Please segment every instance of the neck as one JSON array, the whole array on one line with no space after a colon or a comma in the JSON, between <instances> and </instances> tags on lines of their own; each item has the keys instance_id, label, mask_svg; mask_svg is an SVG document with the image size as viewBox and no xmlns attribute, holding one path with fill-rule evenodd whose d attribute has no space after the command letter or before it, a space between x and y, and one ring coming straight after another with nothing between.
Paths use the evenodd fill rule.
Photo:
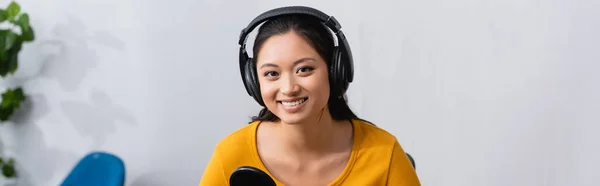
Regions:
<instances>
[{"instance_id":1,"label":"neck","mask_svg":"<svg viewBox=\"0 0 600 186\"><path fill-rule=\"evenodd\" d=\"M345 133L347 133L346 127L344 127L337 121L333 120L327 108L318 116L303 123L292 124L288 124L281 122L279 126L279 131L281 142L285 144L286 150L292 154L296 154L302 157L318 156L328 152L335 151L340 148L344 148L340 144L344 142Z\"/></svg>"}]
</instances>

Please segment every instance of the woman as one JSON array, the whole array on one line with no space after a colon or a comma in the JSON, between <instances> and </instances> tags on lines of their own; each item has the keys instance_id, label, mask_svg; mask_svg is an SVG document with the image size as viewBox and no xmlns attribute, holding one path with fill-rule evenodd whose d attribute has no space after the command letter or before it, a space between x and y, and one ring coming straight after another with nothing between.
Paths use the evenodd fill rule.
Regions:
<instances>
[{"instance_id":1,"label":"woman","mask_svg":"<svg viewBox=\"0 0 600 186\"><path fill-rule=\"evenodd\" d=\"M201 186L228 185L229 176L239 166L252 166L261 169L274 179L277 185L300 186L325 185L348 185L373 186L378 185L411 186L420 185L417 175L401 146L393 135L357 117L349 107L343 95L352 77L352 57L338 23L332 18L317 10L307 7L285 7L272 10L258 17L242 32L240 57L242 76L248 92L264 107L251 123L225 137L217 146L200 182ZM254 59L247 59L244 48L246 35L259 23L264 21L256 37L253 49ZM327 26L337 34L340 45L336 48L334 38Z\"/></svg>"}]
</instances>

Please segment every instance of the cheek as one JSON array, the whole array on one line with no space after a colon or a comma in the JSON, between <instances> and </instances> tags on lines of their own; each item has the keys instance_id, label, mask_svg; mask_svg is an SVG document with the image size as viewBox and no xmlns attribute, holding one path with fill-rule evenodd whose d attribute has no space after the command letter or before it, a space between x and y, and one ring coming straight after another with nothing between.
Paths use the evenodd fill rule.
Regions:
<instances>
[{"instance_id":1,"label":"cheek","mask_svg":"<svg viewBox=\"0 0 600 186\"><path fill-rule=\"evenodd\" d=\"M326 79L322 80L326 83L320 83L319 86L319 95L320 95L322 100L326 103L328 101L330 93L330 89L328 79Z\"/></svg>"},{"instance_id":2,"label":"cheek","mask_svg":"<svg viewBox=\"0 0 600 186\"><path fill-rule=\"evenodd\" d=\"M260 87L261 95L263 99L264 102L266 103L273 100L277 91L277 88L273 82L264 81L260 81Z\"/></svg>"},{"instance_id":3,"label":"cheek","mask_svg":"<svg viewBox=\"0 0 600 186\"><path fill-rule=\"evenodd\" d=\"M307 79L305 87L311 92L311 94L318 96L318 100L326 102L328 100L330 91L328 77L326 72L320 72L322 73L315 74L308 79Z\"/></svg>"}]
</instances>

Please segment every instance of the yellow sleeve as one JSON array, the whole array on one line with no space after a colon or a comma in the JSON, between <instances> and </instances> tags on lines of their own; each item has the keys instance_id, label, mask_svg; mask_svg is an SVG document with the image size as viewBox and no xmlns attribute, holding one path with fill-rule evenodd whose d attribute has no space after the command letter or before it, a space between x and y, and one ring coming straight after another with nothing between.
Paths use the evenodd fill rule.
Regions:
<instances>
[{"instance_id":1,"label":"yellow sleeve","mask_svg":"<svg viewBox=\"0 0 600 186\"><path fill-rule=\"evenodd\" d=\"M208 164L205 169L200 182L199 186L223 186L228 185L228 180L226 176L225 177L220 154L218 146L214 152Z\"/></svg>"},{"instance_id":2,"label":"yellow sleeve","mask_svg":"<svg viewBox=\"0 0 600 186\"><path fill-rule=\"evenodd\" d=\"M407 156L402 148L397 141L394 146L389 172L388 171L387 185L392 186L419 186L421 185L416 173L416 172Z\"/></svg>"}]
</instances>

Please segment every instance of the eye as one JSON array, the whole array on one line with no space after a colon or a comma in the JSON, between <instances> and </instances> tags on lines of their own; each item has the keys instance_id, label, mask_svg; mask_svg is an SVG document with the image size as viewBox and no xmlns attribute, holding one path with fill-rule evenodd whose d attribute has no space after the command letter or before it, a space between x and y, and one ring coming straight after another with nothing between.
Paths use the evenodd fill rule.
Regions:
<instances>
[{"instance_id":1,"label":"eye","mask_svg":"<svg viewBox=\"0 0 600 186\"><path fill-rule=\"evenodd\" d=\"M276 76L279 74L277 72L273 71L268 71L264 73L264 76L269 77Z\"/></svg>"},{"instance_id":2,"label":"eye","mask_svg":"<svg viewBox=\"0 0 600 186\"><path fill-rule=\"evenodd\" d=\"M309 72L315 69L311 68L313 67L302 67L300 68L299 68L297 72L301 73L304 72Z\"/></svg>"}]
</instances>

